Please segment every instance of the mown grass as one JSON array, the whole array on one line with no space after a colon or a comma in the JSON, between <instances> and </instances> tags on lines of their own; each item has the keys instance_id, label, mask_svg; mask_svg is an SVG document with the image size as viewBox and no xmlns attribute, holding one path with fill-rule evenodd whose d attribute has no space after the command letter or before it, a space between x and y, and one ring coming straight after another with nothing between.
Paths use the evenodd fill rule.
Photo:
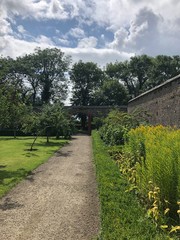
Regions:
<instances>
[{"instance_id":1,"label":"mown grass","mask_svg":"<svg viewBox=\"0 0 180 240\"><path fill-rule=\"evenodd\" d=\"M93 142L93 147L94 159L96 167L96 171L98 184L100 201L101 207L101 231L98 239L102 240L162 240L169 239L169 237L162 232L158 231L155 225L147 215L146 212L139 203L137 199L134 194L130 192L125 192L128 188L128 184L126 180L121 176L118 168L115 162L110 157L107 151L107 147L103 143L99 135L95 130L92 134Z\"/></svg>"},{"instance_id":2,"label":"mown grass","mask_svg":"<svg viewBox=\"0 0 180 240\"><path fill-rule=\"evenodd\" d=\"M0 198L11 189L15 185L21 180L27 176L30 172L38 166L43 163L56 151L68 141L64 140L56 140L55 138L51 138L49 143L46 143L46 138L38 137L34 147L33 151L29 151L30 146L33 141L33 137L19 137L15 139L10 137L0 137Z\"/></svg>"}]
</instances>

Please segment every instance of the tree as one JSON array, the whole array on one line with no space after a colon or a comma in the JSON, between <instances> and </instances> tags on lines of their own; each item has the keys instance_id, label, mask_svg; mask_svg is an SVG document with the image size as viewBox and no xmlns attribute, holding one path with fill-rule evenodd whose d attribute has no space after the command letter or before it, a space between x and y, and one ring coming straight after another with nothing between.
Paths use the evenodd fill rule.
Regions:
<instances>
[{"instance_id":1,"label":"tree","mask_svg":"<svg viewBox=\"0 0 180 240\"><path fill-rule=\"evenodd\" d=\"M119 81L123 82L127 89L131 97L134 97L147 90L146 86L146 82L147 82L149 77L148 75L150 70L152 66L152 58L147 56L148 55L143 55L139 56L131 57L130 61L118 62L114 64L108 64L106 68L106 73L109 77L118 79Z\"/></svg>"},{"instance_id":2,"label":"tree","mask_svg":"<svg viewBox=\"0 0 180 240\"><path fill-rule=\"evenodd\" d=\"M74 64L71 70L70 75L71 80L73 85L72 97L71 99L72 105L77 105L86 106L91 104L95 90L102 84L103 76L103 72L95 63L91 62L87 62L85 63L81 61L78 61L80 62Z\"/></svg>"},{"instance_id":3,"label":"tree","mask_svg":"<svg viewBox=\"0 0 180 240\"><path fill-rule=\"evenodd\" d=\"M20 64L19 66L19 61L17 59L15 60L9 57L7 58L1 58L0 61L0 84L10 85L14 88L14 90L18 91L21 99L25 104L28 98L29 88L25 82L26 79L24 75L21 70L22 66Z\"/></svg>"},{"instance_id":4,"label":"tree","mask_svg":"<svg viewBox=\"0 0 180 240\"><path fill-rule=\"evenodd\" d=\"M67 88L67 77L66 79L65 74L68 70L68 69L70 62L70 57L68 56L64 56L64 53L59 49L55 48L42 50L38 48L35 52L34 56L38 65L38 71L37 76L40 81L41 85L41 98L43 103L49 103L50 101L54 101L58 99L62 99L61 100L66 98Z\"/></svg>"},{"instance_id":5,"label":"tree","mask_svg":"<svg viewBox=\"0 0 180 240\"><path fill-rule=\"evenodd\" d=\"M91 62L87 62L85 63L81 61L78 61L80 62L74 64L72 68L70 73L70 77L72 82L73 88L71 101L72 105L81 106L86 106L91 105L93 101L94 93L97 89L102 83L103 79L103 72L95 63ZM83 129L85 129L85 125L87 116L84 114L78 114L81 119L81 124Z\"/></svg>"},{"instance_id":6,"label":"tree","mask_svg":"<svg viewBox=\"0 0 180 240\"><path fill-rule=\"evenodd\" d=\"M128 94L126 89L123 84L119 83L120 82L116 79L108 79L104 81L102 86L94 93L93 105L109 106L107 105L115 106L127 104L128 98Z\"/></svg>"},{"instance_id":7,"label":"tree","mask_svg":"<svg viewBox=\"0 0 180 240\"><path fill-rule=\"evenodd\" d=\"M55 133L56 134L56 138L59 138L59 136L65 136L63 137L68 138L71 136L72 132L72 125L71 120L65 111L62 104L58 102L57 103L50 105L52 104L44 105L44 106L40 115L40 125L42 132L46 133L47 138L47 142L49 142L49 132L51 131Z\"/></svg>"},{"instance_id":8,"label":"tree","mask_svg":"<svg viewBox=\"0 0 180 240\"><path fill-rule=\"evenodd\" d=\"M5 81L6 77L9 72L9 64L8 64L10 60L10 58L6 58L0 57L0 86L5 83Z\"/></svg>"},{"instance_id":9,"label":"tree","mask_svg":"<svg viewBox=\"0 0 180 240\"><path fill-rule=\"evenodd\" d=\"M137 96L147 90L146 85L147 81L148 81L150 69L152 68L152 58L146 55L143 55L139 56L131 57L129 64L131 75L132 73L132 82L134 86L134 96Z\"/></svg>"},{"instance_id":10,"label":"tree","mask_svg":"<svg viewBox=\"0 0 180 240\"><path fill-rule=\"evenodd\" d=\"M147 89L150 89L158 85L175 76L179 74L180 72L180 56L173 56L173 57L162 55L157 55L153 60L153 65L151 69L150 70L149 79L147 83Z\"/></svg>"},{"instance_id":11,"label":"tree","mask_svg":"<svg viewBox=\"0 0 180 240\"><path fill-rule=\"evenodd\" d=\"M34 135L34 139L31 146L30 151L34 150L33 149L33 146L36 140L39 135L46 135L46 139L47 143L49 143L49 139L50 133L56 136L57 140L60 136L64 136L64 138L70 138L70 137L73 132L73 124L70 118L66 113L63 107L62 103L58 103L45 105L39 110L41 111L35 111L31 109L28 116L25 119L23 125L23 131L27 134L32 134Z\"/></svg>"},{"instance_id":12,"label":"tree","mask_svg":"<svg viewBox=\"0 0 180 240\"><path fill-rule=\"evenodd\" d=\"M22 102L20 95L20 93L11 85L6 85L4 84L0 91L0 127L3 128L9 128L13 129L14 135L14 137L16 137L16 133L21 127L25 114L27 114L27 109L26 105Z\"/></svg>"},{"instance_id":13,"label":"tree","mask_svg":"<svg viewBox=\"0 0 180 240\"><path fill-rule=\"evenodd\" d=\"M66 73L68 70L70 62L70 57L65 55L60 49L54 48L49 49L49 48L42 50L38 47L33 54L26 55L22 57L17 58L16 63L16 72L20 74L28 87L29 94L31 97L30 99L33 106L56 101L57 99L65 100L68 86L66 75Z\"/></svg>"}]
</instances>

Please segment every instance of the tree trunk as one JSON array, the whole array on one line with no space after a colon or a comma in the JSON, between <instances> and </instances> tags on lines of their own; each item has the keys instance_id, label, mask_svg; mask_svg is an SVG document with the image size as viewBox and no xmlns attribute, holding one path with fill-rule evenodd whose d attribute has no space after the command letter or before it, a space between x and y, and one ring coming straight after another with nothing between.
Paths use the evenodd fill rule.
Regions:
<instances>
[{"instance_id":1,"label":"tree trunk","mask_svg":"<svg viewBox=\"0 0 180 240\"><path fill-rule=\"evenodd\" d=\"M33 149L33 145L34 147L35 142L37 139L37 134L34 139L32 144L31 145L30 151L34 150Z\"/></svg>"},{"instance_id":2,"label":"tree trunk","mask_svg":"<svg viewBox=\"0 0 180 240\"><path fill-rule=\"evenodd\" d=\"M17 133L16 129L13 130L14 136L15 139L17 135L16 133Z\"/></svg>"}]
</instances>

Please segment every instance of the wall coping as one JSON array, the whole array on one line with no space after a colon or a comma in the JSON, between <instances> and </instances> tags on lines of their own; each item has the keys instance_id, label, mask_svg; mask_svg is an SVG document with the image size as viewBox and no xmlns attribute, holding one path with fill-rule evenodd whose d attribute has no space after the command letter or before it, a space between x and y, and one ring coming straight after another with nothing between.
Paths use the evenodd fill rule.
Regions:
<instances>
[{"instance_id":1,"label":"wall coping","mask_svg":"<svg viewBox=\"0 0 180 240\"><path fill-rule=\"evenodd\" d=\"M130 103L142 97L143 96L144 96L154 91L155 90L156 90L164 86L165 86L165 85L177 80L178 79L180 79L180 74L172 78L157 86L145 92L130 100L128 103Z\"/></svg>"}]
</instances>

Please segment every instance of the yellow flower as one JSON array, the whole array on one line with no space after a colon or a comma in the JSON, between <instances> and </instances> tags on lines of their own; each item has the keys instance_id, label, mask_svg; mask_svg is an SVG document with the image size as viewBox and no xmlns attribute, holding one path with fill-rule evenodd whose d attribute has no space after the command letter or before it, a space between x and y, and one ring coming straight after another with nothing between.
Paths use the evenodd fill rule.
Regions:
<instances>
[{"instance_id":1,"label":"yellow flower","mask_svg":"<svg viewBox=\"0 0 180 240\"><path fill-rule=\"evenodd\" d=\"M164 215L166 215L170 210L171 209L167 208L164 210Z\"/></svg>"}]
</instances>

